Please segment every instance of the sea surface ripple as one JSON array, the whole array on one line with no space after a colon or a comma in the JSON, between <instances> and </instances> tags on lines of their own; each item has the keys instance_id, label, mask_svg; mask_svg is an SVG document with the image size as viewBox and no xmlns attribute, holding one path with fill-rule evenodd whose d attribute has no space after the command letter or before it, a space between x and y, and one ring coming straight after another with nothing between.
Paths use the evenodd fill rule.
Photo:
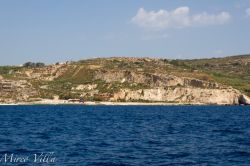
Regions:
<instances>
[{"instance_id":1,"label":"sea surface ripple","mask_svg":"<svg viewBox=\"0 0 250 166\"><path fill-rule=\"evenodd\" d=\"M27 156L37 154L53 152L56 158L54 163L43 163L43 165L77 165L82 166L86 165L95 166L145 166L150 165L154 166L181 165L221 165L250 166L250 107L245 106L83 106L66 106L60 105L56 106L42 105L40 106L0 106L0 165L15 165L15 163L4 163L4 155ZM26 163L16 163L16 165L40 165L30 161Z\"/></svg>"}]
</instances>

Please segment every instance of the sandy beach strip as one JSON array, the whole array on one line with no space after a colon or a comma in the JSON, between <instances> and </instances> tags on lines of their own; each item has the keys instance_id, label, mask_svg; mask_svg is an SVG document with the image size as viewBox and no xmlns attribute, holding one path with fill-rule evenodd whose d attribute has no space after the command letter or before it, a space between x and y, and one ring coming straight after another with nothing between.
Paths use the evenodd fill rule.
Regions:
<instances>
[{"instance_id":1,"label":"sandy beach strip","mask_svg":"<svg viewBox=\"0 0 250 166\"><path fill-rule=\"evenodd\" d=\"M108 102L90 101L85 101L84 103L74 102L70 102L66 100L58 100L42 99L44 100L29 102L9 103L0 103L0 105L107 105L114 106L118 105L122 106L129 105L135 105L133 106L140 105L152 106L169 105L204 105L200 103L174 103L156 102Z\"/></svg>"}]
</instances>

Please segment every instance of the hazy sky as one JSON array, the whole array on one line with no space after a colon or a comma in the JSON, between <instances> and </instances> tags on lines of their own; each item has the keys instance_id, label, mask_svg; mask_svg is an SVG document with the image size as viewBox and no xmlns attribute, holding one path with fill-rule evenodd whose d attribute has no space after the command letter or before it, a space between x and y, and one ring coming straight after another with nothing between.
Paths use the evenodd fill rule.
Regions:
<instances>
[{"instance_id":1,"label":"hazy sky","mask_svg":"<svg viewBox=\"0 0 250 166\"><path fill-rule=\"evenodd\" d=\"M238 54L245 54L250 53L250 0L158 0L69 0L0 0L0 65L15 64L21 64L28 61L39 61L49 63L71 60L76 60L97 57L129 56L146 57L171 58L192 58L215 57Z\"/></svg>"}]
</instances>

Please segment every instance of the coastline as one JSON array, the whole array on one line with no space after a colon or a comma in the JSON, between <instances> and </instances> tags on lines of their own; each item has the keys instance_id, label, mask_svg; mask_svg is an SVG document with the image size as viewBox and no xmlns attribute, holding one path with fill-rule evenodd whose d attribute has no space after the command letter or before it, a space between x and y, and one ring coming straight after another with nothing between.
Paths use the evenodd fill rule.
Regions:
<instances>
[{"instance_id":1,"label":"coastline","mask_svg":"<svg viewBox=\"0 0 250 166\"><path fill-rule=\"evenodd\" d=\"M200 104L178 103L160 103L162 102L156 103L151 103L135 102L92 102L76 103L49 103L33 102L26 102L24 103L0 103L0 106L17 105L102 105L113 106L118 105L122 106L131 105L137 106L136 105L146 105L150 106L150 105L154 106L167 105L202 105L204 104Z\"/></svg>"},{"instance_id":2,"label":"coastline","mask_svg":"<svg viewBox=\"0 0 250 166\"><path fill-rule=\"evenodd\" d=\"M83 103L75 102L70 102L66 100L58 100L42 99L44 100L28 102L9 103L0 103L0 106L17 105L97 105L118 106L137 106L135 105L141 106L145 105L146 106L167 106L176 105L180 106L189 105L226 105L224 104L213 104L195 103L179 103L155 102L120 102L102 101L87 101Z\"/></svg>"}]
</instances>

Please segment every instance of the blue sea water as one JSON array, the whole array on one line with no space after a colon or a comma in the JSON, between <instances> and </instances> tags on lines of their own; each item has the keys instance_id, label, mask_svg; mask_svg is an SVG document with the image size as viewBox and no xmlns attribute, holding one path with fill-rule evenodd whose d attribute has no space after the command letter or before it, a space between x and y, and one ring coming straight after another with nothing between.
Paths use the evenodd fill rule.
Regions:
<instances>
[{"instance_id":1,"label":"blue sea water","mask_svg":"<svg viewBox=\"0 0 250 166\"><path fill-rule=\"evenodd\" d=\"M250 165L250 107L238 106L47 106L0 106L0 165L70 165L111 166L122 165L135 166L139 165L144 166L150 165L154 166L177 165L233 165L237 166L246 165ZM35 155L40 156L47 156L43 161L34 161Z\"/></svg>"}]
</instances>

